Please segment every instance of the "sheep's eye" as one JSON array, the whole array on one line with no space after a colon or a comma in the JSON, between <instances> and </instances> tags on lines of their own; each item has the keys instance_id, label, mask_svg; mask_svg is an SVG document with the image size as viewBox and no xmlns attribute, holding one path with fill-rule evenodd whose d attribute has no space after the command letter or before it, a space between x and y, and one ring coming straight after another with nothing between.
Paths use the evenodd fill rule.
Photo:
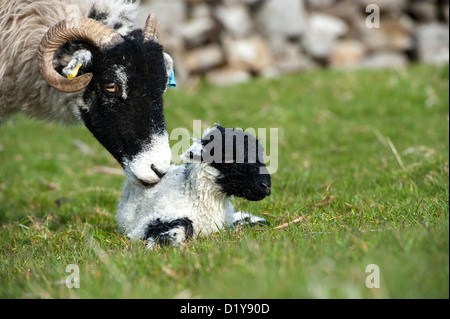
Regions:
<instances>
[{"instance_id":1,"label":"sheep's eye","mask_svg":"<svg viewBox=\"0 0 450 319\"><path fill-rule=\"evenodd\" d=\"M119 95L120 97L121 93L119 87L116 83L108 83L104 85L104 87L105 91L109 93L115 95Z\"/></svg>"}]
</instances>

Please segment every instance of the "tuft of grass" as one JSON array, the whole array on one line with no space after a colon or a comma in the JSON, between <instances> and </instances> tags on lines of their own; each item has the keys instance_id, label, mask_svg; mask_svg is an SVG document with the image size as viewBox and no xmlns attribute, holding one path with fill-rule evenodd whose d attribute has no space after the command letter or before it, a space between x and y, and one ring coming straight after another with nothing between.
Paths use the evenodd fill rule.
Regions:
<instances>
[{"instance_id":1,"label":"tuft of grass","mask_svg":"<svg viewBox=\"0 0 450 319\"><path fill-rule=\"evenodd\" d=\"M262 79L243 85L220 88L203 83L192 89L169 90L165 98L165 111L169 134L177 127L185 127L192 133L194 120L202 120L203 128L216 123L229 127L278 129L278 144L267 147L268 153L278 149L278 169L273 176L273 194L259 203L234 199L235 208L263 216L271 222L271 228L225 231L191 241L181 248L164 248L148 252L142 242L131 242L117 232L115 213L124 177L104 173L99 167L121 168L84 127L69 127L27 120L19 117L0 126L0 298L449 298L449 137L449 68L416 65L404 70L365 70L348 72L324 70L272 79ZM380 288L366 288L366 266L376 264L380 271ZM66 285L68 264L79 267L80 289L70 289ZM300 221L277 231L272 228L302 217Z\"/></svg>"}]
</instances>

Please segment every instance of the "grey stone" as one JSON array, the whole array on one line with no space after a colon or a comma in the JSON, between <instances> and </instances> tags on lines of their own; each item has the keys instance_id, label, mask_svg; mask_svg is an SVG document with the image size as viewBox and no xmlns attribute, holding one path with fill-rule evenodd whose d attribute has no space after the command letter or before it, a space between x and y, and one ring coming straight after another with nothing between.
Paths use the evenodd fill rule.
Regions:
<instances>
[{"instance_id":1,"label":"grey stone","mask_svg":"<svg viewBox=\"0 0 450 319\"><path fill-rule=\"evenodd\" d=\"M415 33L417 44L417 48L419 60L426 63L441 64L449 63L449 32L448 25L434 22L429 24L419 25L416 30Z\"/></svg>"},{"instance_id":2,"label":"grey stone","mask_svg":"<svg viewBox=\"0 0 450 319\"><path fill-rule=\"evenodd\" d=\"M242 4L236 4L234 5L221 5L217 6L214 10L214 14L224 27L226 32L234 36L244 36L249 34L253 29L253 25L252 20L246 6Z\"/></svg>"},{"instance_id":3,"label":"grey stone","mask_svg":"<svg viewBox=\"0 0 450 319\"><path fill-rule=\"evenodd\" d=\"M270 66L272 62L270 48L266 41L260 36L255 35L247 38L234 39L229 37L223 40L224 44L227 60L231 67L238 69L259 73Z\"/></svg>"},{"instance_id":4,"label":"grey stone","mask_svg":"<svg viewBox=\"0 0 450 319\"><path fill-rule=\"evenodd\" d=\"M204 72L221 65L225 62L225 57L221 48L218 44L212 44L188 52L185 56L183 61L186 68L188 70L195 73L200 72Z\"/></svg>"},{"instance_id":5,"label":"grey stone","mask_svg":"<svg viewBox=\"0 0 450 319\"><path fill-rule=\"evenodd\" d=\"M364 68L378 69L383 68L403 68L407 66L408 60L405 55L400 53L394 52L387 52L381 51L383 52L377 52L365 57L362 61L360 65Z\"/></svg>"},{"instance_id":6,"label":"grey stone","mask_svg":"<svg viewBox=\"0 0 450 319\"><path fill-rule=\"evenodd\" d=\"M266 0L257 17L258 27L267 36L276 37L280 36L289 37L300 37L306 29L307 12L306 11L302 0Z\"/></svg>"},{"instance_id":7,"label":"grey stone","mask_svg":"<svg viewBox=\"0 0 450 319\"><path fill-rule=\"evenodd\" d=\"M341 19L328 15L316 13L317 14L311 14L308 20L307 30L304 35L302 42L305 48L306 52L313 56L314 58L323 59L327 59L331 53L334 45L339 37L344 35L348 30L347 24Z\"/></svg>"}]
</instances>

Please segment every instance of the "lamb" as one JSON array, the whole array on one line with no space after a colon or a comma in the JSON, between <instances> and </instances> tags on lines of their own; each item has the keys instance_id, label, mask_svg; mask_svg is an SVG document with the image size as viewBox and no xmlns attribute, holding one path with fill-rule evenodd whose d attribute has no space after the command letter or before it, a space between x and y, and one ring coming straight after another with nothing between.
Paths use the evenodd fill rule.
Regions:
<instances>
[{"instance_id":1,"label":"lamb","mask_svg":"<svg viewBox=\"0 0 450 319\"><path fill-rule=\"evenodd\" d=\"M147 247L152 248L158 245L169 245L178 246L190 238L209 234L225 228L231 228L241 224L251 224L266 223L265 219L246 213L235 211L230 199L233 195L253 201L260 201L271 193L271 177L263 161L263 148L256 138L241 130L225 128L219 126L205 130L203 138L194 140L192 146L181 157L187 164L170 166L167 174L157 184L150 188L129 179L126 180L118 207L117 216L120 232L125 234L132 240L147 240Z\"/></svg>"},{"instance_id":2,"label":"lamb","mask_svg":"<svg viewBox=\"0 0 450 319\"><path fill-rule=\"evenodd\" d=\"M69 123L82 122L123 167L127 176L146 185L158 182L168 169L171 155L163 111L163 96L173 69L173 62L159 43L159 24L155 16L150 14L144 30L134 28L139 7L137 3L125 0L43 0L39 1L21 0L0 0L0 122L18 112L34 118Z\"/></svg>"}]
</instances>

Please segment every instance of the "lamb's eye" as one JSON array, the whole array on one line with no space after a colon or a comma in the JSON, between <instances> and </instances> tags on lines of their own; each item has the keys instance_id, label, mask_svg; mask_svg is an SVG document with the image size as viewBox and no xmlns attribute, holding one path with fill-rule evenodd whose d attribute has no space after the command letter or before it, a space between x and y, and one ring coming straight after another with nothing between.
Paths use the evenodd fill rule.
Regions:
<instances>
[{"instance_id":1,"label":"lamb's eye","mask_svg":"<svg viewBox=\"0 0 450 319\"><path fill-rule=\"evenodd\" d=\"M120 89L118 85L115 83L108 83L104 85L104 87L105 91L111 94L116 95L121 95Z\"/></svg>"}]
</instances>

